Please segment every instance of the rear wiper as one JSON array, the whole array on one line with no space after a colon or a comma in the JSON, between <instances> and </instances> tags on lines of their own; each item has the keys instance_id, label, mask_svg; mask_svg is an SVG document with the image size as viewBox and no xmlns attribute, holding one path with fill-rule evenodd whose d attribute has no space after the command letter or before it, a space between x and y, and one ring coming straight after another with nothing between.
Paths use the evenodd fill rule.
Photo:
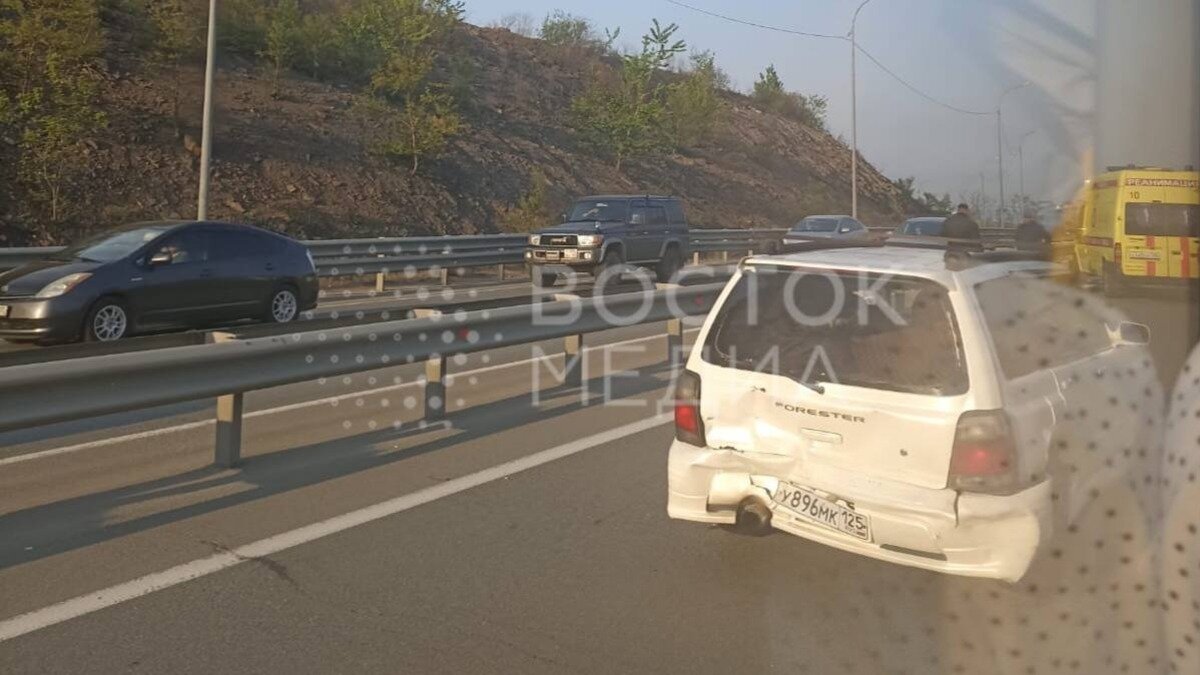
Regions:
<instances>
[{"instance_id":1,"label":"rear wiper","mask_svg":"<svg viewBox=\"0 0 1200 675\"><path fill-rule=\"evenodd\" d=\"M819 382L806 380L796 377L791 378L792 380L818 394L823 395L825 392L825 388L823 384Z\"/></svg>"}]
</instances>

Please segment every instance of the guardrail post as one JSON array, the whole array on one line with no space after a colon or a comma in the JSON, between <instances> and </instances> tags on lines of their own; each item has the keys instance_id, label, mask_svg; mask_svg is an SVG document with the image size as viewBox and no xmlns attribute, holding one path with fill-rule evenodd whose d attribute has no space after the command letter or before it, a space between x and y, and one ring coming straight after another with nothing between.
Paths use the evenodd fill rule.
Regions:
<instances>
[{"instance_id":1,"label":"guardrail post","mask_svg":"<svg viewBox=\"0 0 1200 675\"><path fill-rule=\"evenodd\" d=\"M384 292L385 288L385 273L381 271L376 273L375 284L375 290L378 294Z\"/></svg>"},{"instance_id":2,"label":"guardrail post","mask_svg":"<svg viewBox=\"0 0 1200 675\"><path fill-rule=\"evenodd\" d=\"M218 396L216 403L216 419L214 465L223 468L232 468L241 463L241 450L243 411L243 392ZM211 342L218 343L226 342L236 339L233 334L222 332L209 333Z\"/></svg>"},{"instance_id":3,"label":"guardrail post","mask_svg":"<svg viewBox=\"0 0 1200 675\"><path fill-rule=\"evenodd\" d=\"M449 267L442 267L440 270L440 285L444 286L448 285L449 281Z\"/></svg>"},{"instance_id":4,"label":"guardrail post","mask_svg":"<svg viewBox=\"0 0 1200 675\"><path fill-rule=\"evenodd\" d=\"M694 251L693 254L693 263L691 264L699 266L700 262L700 252L698 251Z\"/></svg>"},{"instance_id":5,"label":"guardrail post","mask_svg":"<svg viewBox=\"0 0 1200 675\"><path fill-rule=\"evenodd\" d=\"M584 356L583 351L583 337L581 333L574 335L569 335L564 338L564 349L565 371L564 384L569 387L580 387L583 383Z\"/></svg>"},{"instance_id":6,"label":"guardrail post","mask_svg":"<svg viewBox=\"0 0 1200 675\"><path fill-rule=\"evenodd\" d=\"M505 278L506 266L502 263L498 265L498 273L497 271L498 280L503 281Z\"/></svg>"},{"instance_id":7,"label":"guardrail post","mask_svg":"<svg viewBox=\"0 0 1200 675\"><path fill-rule=\"evenodd\" d=\"M425 420L431 422L440 420L445 417L446 401L446 388L444 379L446 372L446 360L444 356L439 354L426 360L425 405Z\"/></svg>"},{"instance_id":8,"label":"guardrail post","mask_svg":"<svg viewBox=\"0 0 1200 675\"><path fill-rule=\"evenodd\" d=\"M682 319L676 318L667 320L667 337L668 359L669 365L673 370L681 367L683 359L683 324Z\"/></svg>"},{"instance_id":9,"label":"guardrail post","mask_svg":"<svg viewBox=\"0 0 1200 675\"><path fill-rule=\"evenodd\" d=\"M723 249L722 254L722 260L723 264L728 262L728 251Z\"/></svg>"}]
</instances>

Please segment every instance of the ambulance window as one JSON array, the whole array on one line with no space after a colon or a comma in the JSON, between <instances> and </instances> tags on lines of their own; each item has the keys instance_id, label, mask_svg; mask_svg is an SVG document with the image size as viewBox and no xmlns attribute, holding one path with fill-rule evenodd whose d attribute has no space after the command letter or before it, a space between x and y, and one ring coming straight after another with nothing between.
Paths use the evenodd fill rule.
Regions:
<instances>
[{"instance_id":1,"label":"ambulance window","mask_svg":"<svg viewBox=\"0 0 1200 675\"><path fill-rule=\"evenodd\" d=\"M1200 205L1190 204L1155 203L1128 203L1125 209L1125 232L1129 235L1158 236L1200 237Z\"/></svg>"}]
</instances>

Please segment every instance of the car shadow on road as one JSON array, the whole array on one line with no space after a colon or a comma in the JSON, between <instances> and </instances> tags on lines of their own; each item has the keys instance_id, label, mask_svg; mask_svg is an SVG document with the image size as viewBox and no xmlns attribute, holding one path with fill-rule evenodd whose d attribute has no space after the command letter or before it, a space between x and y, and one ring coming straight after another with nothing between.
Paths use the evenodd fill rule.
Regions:
<instances>
[{"instance_id":1,"label":"car shadow on road","mask_svg":"<svg viewBox=\"0 0 1200 675\"><path fill-rule=\"evenodd\" d=\"M533 407L528 392L451 413L452 434L447 424L411 425L360 434L246 458L237 471L211 467L0 515L0 570L184 520L392 464L526 425L535 424L582 410L634 398L666 386L673 375L667 364L640 368L641 377L595 378L578 387L559 386L541 391L541 399L557 401L553 406ZM220 492L215 497L113 523L112 514L143 503L197 494L206 491ZM429 439L399 451L380 452L378 445L425 437ZM237 486L238 491L219 491L223 487Z\"/></svg>"}]
</instances>

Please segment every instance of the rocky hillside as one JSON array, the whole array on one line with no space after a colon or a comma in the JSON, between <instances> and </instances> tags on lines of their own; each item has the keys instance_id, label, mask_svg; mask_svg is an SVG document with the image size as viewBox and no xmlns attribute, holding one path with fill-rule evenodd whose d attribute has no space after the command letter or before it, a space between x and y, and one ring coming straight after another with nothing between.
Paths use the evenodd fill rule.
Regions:
<instances>
[{"instance_id":1,"label":"rocky hillside","mask_svg":"<svg viewBox=\"0 0 1200 675\"><path fill-rule=\"evenodd\" d=\"M550 205L557 212L572 196L591 193L636 192L677 194L684 199L696 227L782 227L809 213L848 211L850 159L847 148L827 134L754 107L746 96L728 93L729 118L723 132L703 146L653 160L629 160L616 172L610 160L591 156L568 125L569 101L586 86L593 63L543 42L500 30L466 26L456 29L452 39L456 53L467 55L471 102L463 108L464 127L443 156L423 162L417 175L370 152L373 126L355 103L354 89L285 74L276 92L265 66L229 58L222 60L216 82L214 163L210 217L253 222L298 236L317 237L494 232L502 229L499 215L529 190L535 168L547 178ZM1 171L0 245L51 244L97 227L131 220L194 216L202 84L202 64L185 64L180 74L181 124L172 117L174 74L144 58L141 50L110 26L101 93L108 126L80 146L78 161L86 170L68 193L72 213L64 223L49 225L26 210L12 172ZM889 223L901 213L900 197L889 181L866 162L860 162L860 212L867 223Z\"/></svg>"}]
</instances>

